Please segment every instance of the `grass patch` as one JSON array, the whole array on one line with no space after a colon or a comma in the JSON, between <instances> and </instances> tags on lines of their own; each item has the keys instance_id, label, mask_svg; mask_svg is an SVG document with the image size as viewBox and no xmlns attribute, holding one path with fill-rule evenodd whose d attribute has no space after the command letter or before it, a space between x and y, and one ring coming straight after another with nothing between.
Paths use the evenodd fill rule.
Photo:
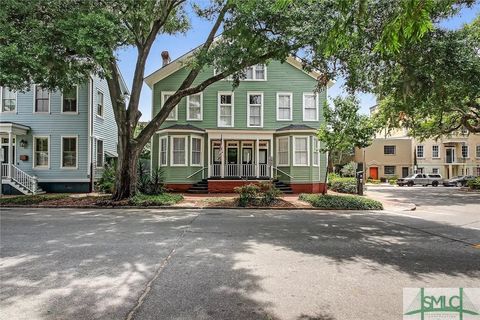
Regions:
<instances>
[{"instance_id":1,"label":"grass patch","mask_svg":"<svg viewBox=\"0 0 480 320\"><path fill-rule=\"evenodd\" d=\"M0 197L0 205L36 205L46 201L58 200L67 198L70 196L66 194L43 194L39 195L22 195L11 197Z\"/></svg>"},{"instance_id":2,"label":"grass patch","mask_svg":"<svg viewBox=\"0 0 480 320\"><path fill-rule=\"evenodd\" d=\"M179 194L161 193L163 194L152 195L140 194L134 195L129 201L131 205L140 206L157 206L172 205L177 203L183 200L183 196Z\"/></svg>"},{"instance_id":3,"label":"grass patch","mask_svg":"<svg viewBox=\"0 0 480 320\"><path fill-rule=\"evenodd\" d=\"M299 197L300 200L308 202L313 206L317 208L325 209L346 210L383 210L383 206L381 202L367 198L358 196L351 196L329 195L307 194L301 194Z\"/></svg>"}]
</instances>

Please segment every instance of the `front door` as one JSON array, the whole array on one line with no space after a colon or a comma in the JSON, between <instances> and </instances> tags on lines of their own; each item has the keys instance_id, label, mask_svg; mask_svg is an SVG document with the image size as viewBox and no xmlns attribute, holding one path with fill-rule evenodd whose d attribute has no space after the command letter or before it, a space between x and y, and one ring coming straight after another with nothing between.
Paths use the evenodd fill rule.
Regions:
<instances>
[{"instance_id":1,"label":"front door","mask_svg":"<svg viewBox=\"0 0 480 320\"><path fill-rule=\"evenodd\" d=\"M263 177L269 176L268 173L267 158L268 158L266 149L260 149L259 152L259 160L260 176Z\"/></svg>"},{"instance_id":2,"label":"front door","mask_svg":"<svg viewBox=\"0 0 480 320\"><path fill-rule=\"evenodd\" d=\"M230 147L228 148L227 149L227 165L226 176L238 176L238 150L235 146L234 148Z\"/></svg>"},{"instance_id":3,"label":"front door","mask_svg":"<svg viewBox=\"0 0 480 320\"><path fill-rule=\"evenodd\" d=\"M407 167L402 167L402 178L404 178L408 176L409 174L409 168Z\"/></svg>"},{"instance_id":4,"label":"front door","mask_svg":"<svg viewBox=\"0 0 480 320\"><path fill-rule=\"evenodd\" d=\"M378 167L370 167L369 170L369 177L375 180L378 180Z\"/></svg>"},{"instance_id":5,"label":"front door","mask_svg":"<svg viewBox=\"0 0 480 320\"><path fill-rule=\"evenodd\" d=\"M446 163L454 163L455 161L455 149L453 148L446 148Z\"/></svg>"},{"instance_id":6,"label":"front door","mask_svg":"<svg viewBox=\"0 0 480 320\"><path fill-rule=\"evenodd\" d=\"M242 176L250 177L254 176L253 154L253 148L249 147L243 147L242 152Z\"/></svg>"}]
</instances>

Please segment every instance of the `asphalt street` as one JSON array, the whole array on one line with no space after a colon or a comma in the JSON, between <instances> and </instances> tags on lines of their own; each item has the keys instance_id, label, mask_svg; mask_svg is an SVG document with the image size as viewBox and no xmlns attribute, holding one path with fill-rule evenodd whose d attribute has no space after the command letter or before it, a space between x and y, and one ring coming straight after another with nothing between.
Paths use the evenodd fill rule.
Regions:
<instances>
[{"instance_id":1,"label":"asphalt street","mask_svg":"<svg viewBox=\"0 0 480 320\"><path fill-rule=\"evenodd\" d=\"M402 312L402 289L406 287L478 287L480 283L480 249L474 246L480 242L480 230L385 212L341 212L290 210L169 210L1 209L1 271L0 319L291 319L306 320L357 319L400 319Z\"/></svg>"}]
</instances>

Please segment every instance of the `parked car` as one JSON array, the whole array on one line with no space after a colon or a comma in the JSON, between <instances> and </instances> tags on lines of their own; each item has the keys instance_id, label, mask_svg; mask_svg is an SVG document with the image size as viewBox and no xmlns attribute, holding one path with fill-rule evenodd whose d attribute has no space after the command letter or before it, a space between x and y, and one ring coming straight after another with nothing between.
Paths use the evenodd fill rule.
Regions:
<instances>
[{"instance_id":1,"label":"parked car","mask_svg":"<svg viewBox=\"0 0 480 320\"><path fill-rule=\"evenodd\" d=\"M403 186L408 185L406 186L421 185L426 186L431 185L435 187L436 187L443 182L443 177L439 174L430 174L416 173L418 174L413 174L404 178L400 178L396 181L399 186Z\"/></svg>"},{"instance_id":2,"label":"parked car","mask_svg":"<svg viewBox=\"0 0 480 320\"><path fill-rule=\"evenodd\" d=\"M475 178L475 176L455 176L450 179L446 180L444 180L443 185L446 186L455 186L459 187L466 186L467 182L470 180L476 179Z\"/></svg>"}]
</instances>

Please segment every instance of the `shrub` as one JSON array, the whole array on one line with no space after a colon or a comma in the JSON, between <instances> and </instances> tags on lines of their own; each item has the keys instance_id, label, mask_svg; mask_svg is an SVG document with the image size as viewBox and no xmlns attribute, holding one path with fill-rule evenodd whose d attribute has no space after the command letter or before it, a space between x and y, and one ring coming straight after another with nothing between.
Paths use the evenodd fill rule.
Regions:
<instances>
[{"instance_id":1,"label":"shrub","mask_svg":"<svg viewBox=\"0 0 480 320\"><path fill-rule=\"evenodd\" d=\"M343 166L343 167L340 171L342 176L345 177L355 177L356 175L356 171L357 165L355 162L351 161Z\"/></svg>"},{"instance_id":2,"label":"shrub","mask_svg":"<svg viewBox=\"0 0 480 320\"><path fill-rule=\"evenodd\" d=\"M234 191L239 194L239 206L244 207L255 202L260 190L259 186L255 184L249 184L242 186L236 187L235 186Z\"/></svg>"},{"instance_id":3,"label":"shrub","mask_svg":"<svg viewBox=\"0 0 480 320\"><path fill-rule=\"evenodd\" d=\"M137 206L156 206L171 205L179 202L183 200L183 196L179 194L173 194L165 193L154 195L148 195L139 193L129 199L129 204Z\"/></svg>"},{"instance_id":4,"label":"shrub","mask_svg":"<svg viewBox=\"0 0 480 320\"><path fill-rule=\"evenodd\" d=\"M367 181L367 183L376 184L380 184L380 180L372 179L373 178L368 178Z\"/></svg>"},{"instance_id":5,"label":"shrub","mask_svg":"<svg viewBox=\"0 0 480 320\"><path fill-rule=\"evenodd\" d=\"M268 181L264 181L266 182L262 182L258 185L259 187L259 191L261 204L266 205L270 205L275 202L275 200L283 193L278 189L277 189L273 183L274 182Z\"/></svg>"},{"instance_id":6,"label":"shrub","mask_svg":"<svg viewBox=\"0 0 480 320\"><path fill-rule=\"evenodd\" d=\"M334 178L336 179L331 179L329 182L329 188L333 191L343 193L355 194L357 191L357 182L356 178Z\"/></svg>"},{"instance_id":7,"label":"shrub","mask_svg":"<svg viewBox=\"0 0 480 320\"><path fill-rule=\"evenodd\" d=\"M468 181L467 184L468 187L473 190L480 190L480 177L475 177L477 178Z\"/></svg>"},{"instance_id":8,"label":"shrub","mask_svg":"<svg viewBox=\"0 0 480 320\"><path fill-rule=\"evenodd\" d=\"M399 177L393 176L395 177L390 177L388 180L389 184L392 185L396 185L398 178Z\"/></svg>"},{"instance_id":9,"label":"shrub","mask_svg":"<svg viewBox=\"0 0 480 320\"><path fill-rule=\"evenodd\" d=\"M359 196L351 196L329 195L307 194L301 194L299 197L300 200L308 202L313 206L317 208L325 209L346 210L383 210L383 206L381 202L367 198Z\"/></svg>"},{"instance_id":10,"label":"shrub","mask_svg":"<svg viewBox=\"0 0 480 320\"><path fill-rule=\"evenodd\" d=\"M97 181L96 185L96 189L102 192L108 193L112 193L114 192L116 173L116 163L114 162L112 163L107 163L105 164L101 178Z\"/></svg>"},{"instance_id":11,"label":"shrub","mask_svg":"<svg viewBox=\"0 0 480 320\"><path fill-rule=\"evenodd\" d=\"M159 167L153 170L151 176L145 169L145 165L139 162L138 181L138 191L141 193L151 195L160 194L165 192L165 188L163 174L163 168Z\"/></svg>"}]
</instances>

